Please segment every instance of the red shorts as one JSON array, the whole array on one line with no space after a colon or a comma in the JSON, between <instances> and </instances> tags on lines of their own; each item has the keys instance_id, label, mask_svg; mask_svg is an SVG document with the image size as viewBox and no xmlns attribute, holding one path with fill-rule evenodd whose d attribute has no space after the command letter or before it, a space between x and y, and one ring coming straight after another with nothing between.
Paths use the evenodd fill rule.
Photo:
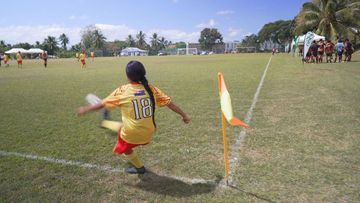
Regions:
<instances>
[{"instance_id":1,"label":"red shorts","mask_svg":"<svg viewBox=\"0 0 360 203\"><path fill-rule=\"evenodd\" d=\"M7 64L8 61L4 61L4 64Z\"/></svg>"},{"instance_id":2,"label":"red shorts","mask_svg":"<svg viewBox=\"0 0 360 203\"><path fill-rule=\"evenodd\" d=\"M128 143L124 140L122 139L120 135L120 130L118 134L118 139L117 143L114 147L113 152L120 154L122 154L127 151L138 146L145 145L147 144L134 144Z\"/></svg>"},{"instance_id":3,"label":"red shorts","mask_svg":"<svg viewBox=\"0 0 360 203\"><path fill-rule=\"evenodd\" d=\"M20 65L22 65L22 60L18 60L17 63Z\"/></svg>"},{"instance_id":4,"label":"red shorts","mask_svg":"<svg viewBox=\"0 0 360 203\"><path fill-rule=\"evenodd\" d=\"M83 59L81 60L80 60L83 66L84 64L85 66L85 60Z\"/></svg>"}]
</instances>

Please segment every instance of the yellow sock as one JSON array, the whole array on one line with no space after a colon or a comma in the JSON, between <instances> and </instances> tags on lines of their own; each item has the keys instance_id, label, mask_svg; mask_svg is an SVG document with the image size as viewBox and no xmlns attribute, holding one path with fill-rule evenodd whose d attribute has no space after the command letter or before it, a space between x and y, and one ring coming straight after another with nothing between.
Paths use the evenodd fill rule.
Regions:
<instances>
[{"instance_id":1,"label":"yellow sock","mask_svg":"<svg viewBox=\"0 0 360 203\"><path fill-rule=\"evenodd\" d=\"M143 167L143 165L138 156L134 151L133 153L126 155L126 156L131 163L132 164L137 168L139 168Z\"/></svg>"}]
</instances>

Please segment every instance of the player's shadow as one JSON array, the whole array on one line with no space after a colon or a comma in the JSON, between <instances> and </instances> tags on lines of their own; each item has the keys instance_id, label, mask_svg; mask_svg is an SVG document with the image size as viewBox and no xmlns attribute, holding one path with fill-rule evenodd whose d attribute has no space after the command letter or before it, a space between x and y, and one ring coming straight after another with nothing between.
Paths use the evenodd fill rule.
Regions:
<instances>
[{"instance_id":1,"label":"player's shadow","mask_svg":"<svg viewBox=\"0 0 360 203\"><path fill-rule=\"evenodd\" d=\"M178 197L186 197L200 194L209 193L215 190L222 178L218 177L214 182L208 183L198 183L192 184L170 177L157 174L151 171L147 170L147 172L143 175L139 175L140 181L134 185L130 185L139 189L154 193Z\"/></svg>"}]
</instances>

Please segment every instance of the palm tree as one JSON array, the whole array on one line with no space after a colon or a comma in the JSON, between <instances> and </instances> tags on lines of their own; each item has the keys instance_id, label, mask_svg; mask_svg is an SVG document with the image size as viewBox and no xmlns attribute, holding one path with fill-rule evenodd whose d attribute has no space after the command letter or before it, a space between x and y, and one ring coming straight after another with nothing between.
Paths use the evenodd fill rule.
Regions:
<instances>
[{"instance_id":1,"label":"palm tree","mask_svg":"<svg viewBox=\"0 0 360 203\"><path fill-rule=\"evenodd\" d=\"M53 55L58 48L58 43L56 39L56 37L50 36L49 36L45 39L44 40L43 45L45 50L47 50L50 55Z\"/></svg>"},{"instance_id":2,"label":"palm tree","mask_svg":"<svg viewBox=\"0 0 360 203\"><path fill-rule=\"evenodd\" d=\"M336 36L341 35L347 37L351 34L350 29L355 28L359 28L360 24L360 0L312 0L312 2L304 3L301 11L298 16L297 21L297 30L307 31L308 30L312 30L319 34L324 36L329 39L335 39Z\"/></svg>"},{"instance_id":3,"label":"palm tree","mask_svg":"<svg viewBox=\"0 0 360 203\"><path fill-rule=\"evenodd\" d=\"M69 42L69 39L63 32L59 37L60 44L61 44L64 50L68 49L67 48L66 46Z\"/></svg>"},{"instance_id":4,"label":"palm tree","mask_svg":"<svg viewBox=\"0 0 360 203\"><path fill-rule=\"evenodd\" d=\"M138 48L143 49L145 49L147 45L146 41L145 40L146 34L141 31L136 35L137 40L136 45L137 43Z\"/></svg>"},{"instance_id":5,"label":"palm tree","mask_svg":"<svg viewBox=\"0 0 360 203\"><path fill-rule=\"evenodd\" d=\"M6 48L6 44L4 40L0 40L0 52L4 52Z\"/></svg>"},{"instance_id":6,"label":"palm tree","mask_svg":"<svg viewBox=\"0 0 360 203\"><path fill-rule=\"evenodd\" d=\"M36 41L34 47L37 48L41 48L41 45L39 41Z\"/></svg>"},{"instance_id":7,"label":"palm tree","mask_svg":"<svg viewBox=\"0 0 360 203\"><path fill-rule=\"evenodd\" d=\"M100 49L104 47L106 38L99 29L95 29L93 33L94 47L96 49Z\"/></svg>"},{"instance_id":8,"label":"palm tree","mask_svg":"<svg viewBox=\"0 0 360 203\"><path fill-rule=\"evenodd\" d=\"M128 35L128 36L125 41L126 41L127 46L130 47L134 47L136 44L135 40L132 35Z\"/></svg>"},{"instance_id":9,"label":"palm tree","mask_svg":"<svg viewBox=\"0 0 360 203\"><path fill-rule=\"evenodd\" d=\"M153 55L157 54L160 49L162 48L159 40L158 35L157 33L153 33L152 37L150 38L151 40L151 51Z\"/></svg>"},{"instance_id":10,"label":"palm tree","mask_svg":"<svg viewBox=\"0 0 360 203\"><path fill-rule=\"evenodd\" d=\"M160 43L161 48L164 48L172 42L167 41L164 37L161 37L159 41Z\"/></svg>"}]
</instances>

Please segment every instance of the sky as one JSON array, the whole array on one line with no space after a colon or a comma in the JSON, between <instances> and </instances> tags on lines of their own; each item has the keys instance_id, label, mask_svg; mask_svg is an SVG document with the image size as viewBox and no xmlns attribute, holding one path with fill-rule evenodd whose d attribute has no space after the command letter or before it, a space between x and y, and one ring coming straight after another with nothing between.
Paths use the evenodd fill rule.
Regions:
<instances>
[{"instance_id":1,"label":"sky","mask_svg":"<svg viewBox=\"0 0 360 203\"><path fill-rule=\"evenodd\" d=\"M101 29L108 41L123 40L130 34L134 36L141 30L146 33L148 42L153 32L173 42L183 41L188 42L198 42L201 30L206 27L217 28L226 42L242 39L246 36L258 32L264 24L278 20L289 20L294 18L307 0L134 0L64 0L60 1L40 0L18 1L16 5L8 1L0 0L2 6L0 22L0 39L11 44L26 42L33 44L37 41L42 42L48 35L58 37L64 32L69 38L71 46L81 41L81 30L90 25L94 25Z\"/></svg>"}]
</instances>

